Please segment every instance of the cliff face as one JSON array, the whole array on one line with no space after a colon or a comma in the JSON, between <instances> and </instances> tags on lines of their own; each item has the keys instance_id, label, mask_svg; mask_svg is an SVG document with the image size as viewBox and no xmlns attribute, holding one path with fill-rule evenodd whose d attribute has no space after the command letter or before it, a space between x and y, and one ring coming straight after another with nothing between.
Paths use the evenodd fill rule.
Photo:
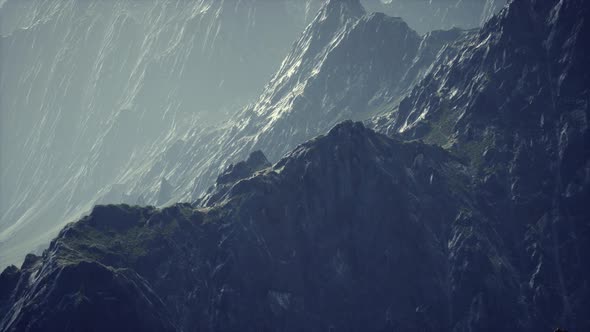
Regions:
<instances>
[{"instance_id":1,"label":"cliff face","mask_svg":"<svg viewBox=\"0 0 590 332\"><path fill-rule=\"evenodd\" d=\"M582 262L588 259L588 210L585 203L590 197L590 154L588 122L589 73L587 40L590 30L585 18L589 12L589 5L582 1L516 1L485 25L483 29L454 56L434 66L430 75L403 100L397 110L374 122L383 131L420 139L444 146L470 163L479 197L511 253L512 260L519 270L521 299L526 305L524 324L539 329L557 320L578 329L588 329L588 321L578 319L588 304L587 269Z\"/></svg>"}]
</instances>

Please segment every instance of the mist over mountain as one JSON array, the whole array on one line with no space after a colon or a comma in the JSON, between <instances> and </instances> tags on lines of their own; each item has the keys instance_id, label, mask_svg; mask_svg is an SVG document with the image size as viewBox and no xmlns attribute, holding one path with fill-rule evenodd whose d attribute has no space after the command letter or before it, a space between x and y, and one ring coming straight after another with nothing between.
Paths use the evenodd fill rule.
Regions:
<instances>
[{"instance_id":1,"label":"mist over mountain","mask_svg":"<svg viewBox=\"0 0 590 332\"><path fill-rule=\"evenodd\" d=\"M154 198L160 197L160 184L163 178L175 188L168 197L169 202L182 200L191 201L197 200L212 183L218 173L230 163L245 159L251 151L261 150L274 162L296 145L327 131L338 122L348 119L366 119L382 110L384 105L395 104L398 98L423 76L441 48L453 40L464 37L468 33L457 30L432 33L421 37L400 19L388 17L382 14L368 14L358 2L331 1L326 3L295 43L276 74L265 88L258 101L237 114L231 122L217 128L194 131L159 155L149 168L139 169L125 186L134 190L126 194L132 199L127 203L135 203L134 198L139 196L144 203L155 204Z\"/></svg>"},{"instance_id":2,"label":"mist over mountain","mask_svg":"<svg viewBox=\"0 0 590 332\"><path fill-rule=\"evenodd\" d=\"M1 116L0 265L19 262L29 250L42 249L66 222L75 220L97 203L161 204L195 200L213 183L217 175L227 164L244 159L254 149L262 149L274 161L296 145L324 132L343 119L366 119L385 104L392 104L425 73L441 47L465 33L456 30L419 35L401 20L368 12L357 2L335 2L329 12L322 1L132 1L108 2L80 1L10 1L3 3L0 13L2 62L1 83ZM345 92L358 88L364 91L354 94ZM315 18L314 26L304 27Z\"/></svg>"},{"instance_id":3,"label":"mist over mountain","mask_svg":"<svg viewBox=\"0 0 590 332\"><path fill-rule=\"evenodd\" d=\"M559 326L574 331L590 330L588 264L590 248L590 136L588 126L590 91L588 52L590 4L583 0L478 1L280 1L114 2L9 2L0 7L2 138L1 178L0 265L13 264L0 273L0 331L158 330L175 331L390 331L551 331ZM48 249L21 257L52 239Z\"/></svg>"},{"instance_id":4,"label":"mist over mountain","mask_svg":"<svg viewBox=\"0 0 590 332\"><path fill-rule=\"evenodd\" d=\"M194 1L11 1L5 2L0 10L1 33L0 42L1 55L0 94L1 110L0 253L0 265L19 260L26 252L46 243L68 219L75 218L87 210L126 172L148 162L151 154L158 152L188 131L220 121L259 94L264 84L278 67L293 41L307 24L310 14L305 1Z\"/></svg>"}]
</instances>

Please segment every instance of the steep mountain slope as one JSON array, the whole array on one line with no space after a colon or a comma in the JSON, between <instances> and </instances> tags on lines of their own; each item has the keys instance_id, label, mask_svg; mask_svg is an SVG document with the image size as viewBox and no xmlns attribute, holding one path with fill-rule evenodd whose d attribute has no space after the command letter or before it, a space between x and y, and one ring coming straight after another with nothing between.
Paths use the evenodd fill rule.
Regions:
<instances>
[{"instance_id":1,"label":"steep mountain slope","mask_svg":"<svg viewBox=\"0 0 590 332\"><path fill-rule=\"evenodd\" d=\"M588 127L590 91L590 68L587 42L590 38L590 29L587 19L590 14L590 4L585 1L530 1L515 1L499 15L493 19L455 56L434 66L429 76L419 84L392 115L376 120L377 128L388 133L400 132L405 136L443 145L469 162L473 170L474 182L487 215L496 222L499 234L506 239L512 262L519 271L522 299L528 305L522 323L537 331L555 321L574 330L588 330L590 323L586 318L590 291L587 278L589 270L586 263L589 259L590 230L588 202L590 198L590 136Z\"/></svg>"},{"instance_id":2,"label":"steep mountain slope","mask_svg":"<svg viewBox=\"0 0 590 332\"><path fill-rule=\"evenodd\" d=\"M50 331L57 326L62 330L85 330L96 325L109 330L122 331L128 326L148 326L148 329L221 331L246 330L316 331L329 329L377 331L395 329L424 330L450 330L464 320L480 319L484 316L503 318L490 322L490 327L507 328L515 323L516 283L507 259L497 247L501 240L489 231L487 221L479 216L467 189L468 179L463 166L441 149L419 143L404 143L370 131L358 123L347 122L337 126L326 135L301 145L272 167L236 176L229 190L196 209L189 204L179 204L162 210L127 206L99 206L87 217L65 228L41 257L29 256L21 269L9 268L0 277L1 330L22 329ZM483 294L496 298L498 302L469 308L470 300ZM116 308L124 308L125 315L118 313ZM251 160L265 160L259 154Z\"/></svg>"},{"instance_id":3,"label":"steep mountain slope","mask_svg":"<svg viewBox=\"0 0 590 332\"><path fill-rule=\"evenodd\" d=\"M151 155L159 152L192 129L217 121L258 95L308 21L307 2L253 0L245 1L99 1L39 0L25 1L9 0L0 9L0 266L23 259L24 253L39 245L46 244L62 225L57 222L79 217L80 213L88 211L98 196L103 196L123 173L150 162Z\"/></svg>"},{"instance_id":4,"label":"steep mountain slope","mask_svg":"<svg viewBox=\"0 0 590 332\"><path fill-rule=\"evenodd\" d=\"M182 200L194 201L212 184L215 177L230 162L245 159L251 151L261 150L274 162L296 145L328 130L338 122L348 119L364 119L380 111L384 105L395 104L399 97L423 77L441 49L457 39L465 38L471 33L458 30L434 32L421 37L398 18L393 18L380 14L367 14L358 0L331 0L326 3L296 43L278 71L270 82L257 102L244 110L229 124L216 129L195 131L173 146L166 152L154 157L156 161L151 168L144 168L128 175L129 181L123 180L129 191L125 194L131 197L141 197L142 202L155 203L154 199L159 195L159 184L164 177L175 189L170 196L170 202ZM132 198L129 203L137 202Z\"/></svg>"}]
</instances>

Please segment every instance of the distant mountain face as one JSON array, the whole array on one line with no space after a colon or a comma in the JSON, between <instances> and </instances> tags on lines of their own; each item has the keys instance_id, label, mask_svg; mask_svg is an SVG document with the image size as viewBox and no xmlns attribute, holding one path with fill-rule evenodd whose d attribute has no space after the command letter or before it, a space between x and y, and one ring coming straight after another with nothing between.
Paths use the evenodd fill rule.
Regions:
<instances>
[{"instance_id":1,"label":"distant mountain face","mask_svg":"<svg viewBox=\"0 0 590 332\"><path fill-rule=\"evenodd\" d=\"M141 201L153 204L159 195L158 183L164 178L176 189L169 195L169 202L182 200L193 201L200 197L227 163L245 159L251 151L261 150L274 162L296 145L325 132L339 122L348 119L365 119L386 109L385 105L395 105L400 97L425 75L441 49L454 49L448 45L471 34L460 30L439 31L420 36L399 19L376 13L367 14L359 2L333 0L325 3L310 25L304 31L256 103L246 108L227 125L209 130L196 130L158 156L151 168L144 168L133 174L125 187L131 189L131 197L141 197Z\"/></svg>"},{"instance_id":2,"label":"distant mountain face","mask_svg":"<svg viewBox=\"0 0 590 332\"><path fill-rule=\"evenodd\" d=\"M240 1L220 1L202 0L190 2L176 1L147 1L135 3L116 1L106 4L94 1L77 2L59 1L28 1L24 3L11 0L2 6L2 35L7 36L6 44L23 43L35 50L26 52L21 48L5 51L6 60L31 65L34 61L16 60L15 53L39 58L38 66L55 61L54 52L62 56L56 60L67 61L71 66L82 67L79 57L86 56L88 64L102 67L94 71L95 75L108 75L109 81L100 76L94 79L112 84L140 84L138 94L155 94L152 100L144 100L145 105L159 98L176 97L182 105L177 107L184 111L209 113L214 116L225 108L239 106L257 96L285 55L292 42L300 33L315 13L310 11L308 1L304 0L298 5L289 0L267 1L256 0ZM122 102L116 96L104 99L119 107ZM48 52L42 57L34 52L43 45ZM106 91L97 91L95 98L100 99ZM112 93L126 93L117 90L118 86L111 86ZM54 25L55 31L40 32ZM118 57L118 64L112 64L112 57ZM134 80L133 74L145 76ZM124 80L115 75L128 76ZM57 37L61 31L65 38ZM170 97L164 93L177 93ZM127 98L138 97L133 94Z\"/></svg>"},{"instance_id":3,"label":"distant mountain face","mask_svg":"<svg viewBox=\"0 0 590 332\"><path fill-rule=\"evenodd\" d=\"M21 258L24 253L39 245L44 245L62 225L58 224L90 209L96 198L104 195L125 173L149 162L151 155L170 145L189 130L219 121L258 95L312 15L306 1L155 1L23 1L9 0L0 7L0 177L0 266Z\"/></svg>"}]
</instances>

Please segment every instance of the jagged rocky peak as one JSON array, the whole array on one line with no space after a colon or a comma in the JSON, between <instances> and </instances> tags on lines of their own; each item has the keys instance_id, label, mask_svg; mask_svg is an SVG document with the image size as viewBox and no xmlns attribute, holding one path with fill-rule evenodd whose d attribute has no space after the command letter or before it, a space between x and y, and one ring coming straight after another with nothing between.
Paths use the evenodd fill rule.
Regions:
<instances>
[{"instance_id":1,"label":"jagged rocky peak","mask_svg":"<svg viewBox=\"0 0 590 332\"><path fill-rule=\"evenodd\" d=\"M364 8L359 0L327 0L319 12L322 17L332 16L337 17L360 17L366 13Z\"/></svg>"},{"instance_id":2,"label":"jagged rocky peak","mask_svg":"<svg viewBox=\"0 0 590 332\"><path fill-rule=\"evenodd\" d=\"M416 48L415 44L419 43L420 37L414 30L410 28L402 18L389 16L383 13L375 12L363 16L351 32L358 31L357 34L362 35L363 40L355 40L356 43L363 43L365 46L373 49L373 51L378 51L380 46L382 49L391 48L397 49L399 53L408 54L410 58L414 55ZM375 53L374 56L386 57L386 54ZM383 40L379 43L374 41L378 40ZM404 41L404 38L409 40Z\"/></svg>"},{"instance_id":3,"label":"jagged rocky peak","mask_svg":"<svg viewBox=\"0 0 590 332\"><path fill-rule=\"evenodd\" d=\"M427 184L432 174L427 170L437 168L442 163L451 162L452 158L440 148L414 142L406 143L394 138L385 136L365 127L363 123L348 120L334 126L327 134L319 136L297 147L274 165L273 170L285 175L285 177L295 177L297 173L313 171L322 172L322 169L334 169L331 179L325 181L334 181L334 186L340 186L339 182L346 183L355 179L349 179L350 167L361 167L365 164L371 164L375 162L384 168L389 170L396 169L392 174L394 178L403 173L405 168L412 168L416 180Z\"/></svg>"},{"instance_id":4,"label":"jagged rocky peak","mask_svg":"<svg viewBox=\"0 0 590 332\"><path fill-rule=\"evenodd\" d=\"M329 46L330 41L344 28L355 22L366 13L359 1L355 0L328 0L322 7L312 22L307 27L292 49L291 53L287 56L287 60L293 56L293 53L300 53L314 55Z\"/></svg>"},{"instance_id":5,"label":"jagged rocky peak","mask_svg":"<svg viewBox=\"0 0 590 332\"><path fill-rule=\"evenodd\" d=\"M2 308L9 299L12 293L15 288L20 276L20 270L15 265L11 265L6 268L3 271L0 275L0 312L2 312Z\"/></svg>"},{"instance_id":6,"label":"jagged rocky peak","mask_svg":"<svg viewBox=\"0 0 590 332\"><path fill-rule=\"evenodd\" d=\"M227 169L218 176L216 183L219 185L225 184L232 183L245 178L252 175L256 172L263 169L272 166L261 150L257 150L252 152L245 161L241 161L235 164L230 165Z\"/></svg>"},{"instance_id":7,"label":"jagged rocky peak","mask_svg":"<svg viewBox=\"0 0 590 332\"><path fill-rule=\"evenodd\" d=\"M200 206L210 206L217 202L221 201L232 187L235 184L239 181L252 176L257 172L272 166L262 151L256 150L250 154L246 160L231 165L217 177L215 185L209 187L206 194L196 200L195 205Z\"/></svg>"},{"instance_id":8,"label":"jagged rocky peak","mask_svg":"<svg viewBox=\"0 0 590 332\"><path fill-rule=\"evenodd\" d=\"M335 148L342 146L358 144L363 145L370 145L372 140L379 139L381 135L368 128L366 128L362 122L348 120L340 123L330 129L326 135L319 138L323 140L326 146L332 146ZM307 143L303 145L315 145L312 143ZM367 149L358 149L362 151Z\"/></svg>"},{"instance_id":9,"label":"jagged rocky peak","mask_svg":"<svg viewBox=\"0 0 590 332\"><path fill-rule=\"evenodd\" d=\"M340 123L335 126L331 129L329 131L326 136L328 137L337 138L343 136L343 138L349 138L355 134L372 134L375 132L368 129L360 122L356 122L351 120L347 120Z\"/></svg>"},{"instance_id":10,"label":"jagged rocky peak","mask_svg":"<svg viewBox=\"0 0 590 332\"><path fill-rule=\"evenodd\" d=\"M330 0L324 3L324 4L315 17L298 39L271 82L270 86L277 84L272 81L280 82L292 75L292 71L297 70L302 61L313 64L318 62L317 56L320 56L330 49L330 44L335 41L339 35L345 33L347 29L366 13L359 1L355 0Z\"/></svg>"},{"instance_id":11,"label":"jagged rocky peak","mask_svg":"<svg viewBox=\"0 0 590 332\"><path fill-rule=\"evenodd\" d=\"M246 163L249 167L255 171L265 168L270 166L270 162L267 159L263 152L259 150L256 150L250 154L246 161Z\"/></svg>"},{"instance_id":12,"label":"jagged rocky peak","mask_svg":"<svg viewBox=\"0 0 590 332\"><path fill-rule=\"evenodd\" d=\"M331 129L327 134L319 136L305 143L301 144L283 158L275 165L274 169L282 169L287 165L293 163L301 163L306 164L310 162L317 162L317 160L310 160L310 158L318 158L325 159L337 156L331 150L337 150L343 148L347 151L360 154L368 152L372 150L366 149L372 145L369 143L377 134L373 131L367 128L360 122L356 122L348 120L338 124Z\"/></svg>"},{"instance_id":13,"label":"jagged rocky peak","mask_svg":"<svg viewBox=\"0 0 590 332\"><path fill-rule=\"evenodd\" d=\"M347 119L358 120L365 119L387 105L395 103L406 90L422 77L440 49L453 38L448 35L438 34L427 35L429 47L422 47L422 38L401 19L390 17L381 13L367 14L357 10L358 15L345 15L349 19L341 20L341 11L324 8L321 13L304 32L255 105L243 114L248 118L249 130L255 129L259 134L244 133L256 139L255 146L264 150L275 161L297 144L325 132L337 123ZM349 2L341 3L337 1L326 6L350 6ZM440 42L435 41L439 35Z\"/></svg>"}]
</instances>

